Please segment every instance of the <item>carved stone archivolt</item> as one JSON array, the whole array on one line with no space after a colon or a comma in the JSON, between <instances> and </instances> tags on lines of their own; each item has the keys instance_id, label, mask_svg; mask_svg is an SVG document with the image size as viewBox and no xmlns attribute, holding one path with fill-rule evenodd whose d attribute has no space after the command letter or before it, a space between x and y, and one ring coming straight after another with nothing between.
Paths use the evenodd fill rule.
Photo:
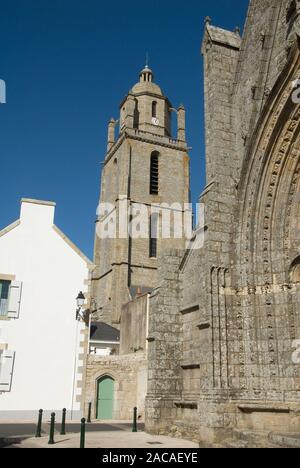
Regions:
<instances>
[{"instance_id":1,"label":"carved stone archivolt","mask_svg":"<svg viewBox=\"0 0 300 468\"><path fill-rule=\"evenodd\" d=\"M300 4L299 0L292 0L289 4L287 9L287 13L286 17L288 25L287 42L287 49L290 49L300 37Z\"/></svg>"},{"instance_id":2,"label":"carved stone archivolt","mask_svg":"<svg viewBox=\"0 0 300 468\"><path fill-rule=\"evenodd\" d=\"M288 64L270 95L254 136L252 146L245 161L244 178L240 186L240 217L237 224L241 226L239 231L236 256L237 270L236 290L243 291L239 298L243 312L243 326L242 341L244 348L246 362L256 361L257 375L262 376L267 373L271 379L270 384L279 389L284 365L282 355L282 344L279 338L282 333L288 341L296 338L298 324L294 290L290 283L290 267L295 248L295 233L298 229L299 217L300 157L300 106L292 101L292 82L300 78L300 57L298 47L294 47ZM255 391L266 384L263 378L251 379L253 369L250 365L245 371L248 378L247 387L252 385ZM280 317L275 306L279 296L282 304ZM251 339L255 330L255 340Z\"/></svg>"}]
</instances>

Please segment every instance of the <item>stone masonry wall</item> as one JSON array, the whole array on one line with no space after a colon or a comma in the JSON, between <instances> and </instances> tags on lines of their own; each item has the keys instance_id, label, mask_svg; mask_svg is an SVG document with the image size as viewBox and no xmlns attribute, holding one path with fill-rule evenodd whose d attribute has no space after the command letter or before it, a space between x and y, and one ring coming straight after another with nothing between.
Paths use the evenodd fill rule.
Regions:
<instances>
[{"instance_id":1,"label":"stone masonry wall","mask_svg":"<svg viewBox=\"0 0 300 468\"><path fill-rule=\"evenodd\" d=\"M138 415L140 419L144 420L145 408L145 402L147 383L147 364L145 352L138 353L124 356L114 356L103 358L90 355L88 359L86 374L85 401L85 414L87 414L89 402L92 402L93 419L97 418L97 383L100 378L104 376L110 376L115 380L114 413L113 420L120 420L131 421L133 416L133 408L138 406Z\"/></svg>"},{"instance_id":2,"label":"stone masonry wall","mask_svg":"<svg viewBox=\"0 0 300 468\"><path fill-rule=\"evenodd\" d=\"M177 413L175 402L181 399L180 362L182 354L182 333L179 309L179 267L182 254L176 250L166 252L159 262L159 266L161 273L161 282L159 288L152 294L149 321L149 343L148 358L149 362L148 375L148 386L146 402L146 423L147 429L150 433L169 432Z\"/></svg>"},{"instance_id":3,"label":"stone masonry wall","mask_svg":"<svg viewBox=\"0 0 300 468\"><path fill-rule=\"evenodd\" d=\"M121 327L120 355L127 355L139 351L146 351L147 347L146 335L148 330L148 294L137 296L134 300L123 306L121 318Z\"/></svg>"}]
</instances>

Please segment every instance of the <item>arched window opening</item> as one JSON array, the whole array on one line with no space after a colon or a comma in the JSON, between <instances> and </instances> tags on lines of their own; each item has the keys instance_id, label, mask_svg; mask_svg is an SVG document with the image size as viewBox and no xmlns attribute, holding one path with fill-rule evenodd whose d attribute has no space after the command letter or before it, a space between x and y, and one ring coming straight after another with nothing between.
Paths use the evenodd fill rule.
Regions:
<instances>
[{"instance_id":1,"label":"arched window opening","mask_svg":"<svg viewBox=\"0 0 300 468\"><path fill-rule=\"evenodd\" d=\"M300 283L300 256L294 260L294 261L291 266L290 273L290 278L293 283Z\"/></svg>"},{"instance_id":2,"label":"arched window opening","mask_svg":"<svg viewBox=\"0 0 300 468\"><path fill-rule=\"evenodd\" d=\"M154 195L158 195L159 193L159 153L157 152L153 152L151 156L150 178L150 194Z\"/></svg>"},{"instance_id":3,"label":"arched window opening","mask_svg":"<svg viewBox=\"0 0 300 468\"><path fill-rule=\"evenodd\" d=\"M139 128L139 118L140 116L138 104L138 100L136 99L135 100L134 120L134 128L137 129Z\"/></svg>"},{"instance_id":4,"label":"arched window opening","mask_svg":"<svg viewBox=\"0 0 300 468\"><path fill-rule=\"evenodd\" d=\"M150 215L150 225L149 246L149 257L152 258L157 258L157 254L158 234L158 227L159 215L157 213Z\"/></svg>"},{"instance_id":5,"label":"arched window opening","mask_svg":"<svg viewBox=\"0 0 300 468\"><path fill-rule=\"evenodd\" d=\"M157 103L158 102L154 101L152 103L152 118L157 118Z\"/></svg>"}]
</instances>

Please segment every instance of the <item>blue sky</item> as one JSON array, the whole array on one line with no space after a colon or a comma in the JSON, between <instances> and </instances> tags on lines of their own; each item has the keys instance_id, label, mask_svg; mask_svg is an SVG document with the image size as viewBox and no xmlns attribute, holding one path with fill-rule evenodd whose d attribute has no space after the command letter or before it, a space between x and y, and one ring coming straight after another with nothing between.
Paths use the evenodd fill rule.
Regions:
<instances>
[{"instance_id":1,"label":"blue sky","mask_svg":"<svg viewBox=\"0 0 300 468\"><path fill-rule=\"evenodd\" d=\"M117 117L120 101L138 80L138 76L145 63L146 50L150 55L150 65L158 82L175 107L184 102L187 110L188 143L192 148L191 154L192 195L195 202L205 184L202 60L200 50L205 15L211 16L213 24L232 30L237 26L243 27L248 5L248 0L186 0L149 0L145 2L138 0L125 1L79 0L0 0L0 78L5 80L7 85L7 103L0 106L0 157L1 163L0 204L0 230L19 217L19 201L23 197L57 201L56 223L88 256L93 257L94 221L100 186L100 162L104 160L107 132L107 123L110 117Z\"/></svg>"}]
</instances>

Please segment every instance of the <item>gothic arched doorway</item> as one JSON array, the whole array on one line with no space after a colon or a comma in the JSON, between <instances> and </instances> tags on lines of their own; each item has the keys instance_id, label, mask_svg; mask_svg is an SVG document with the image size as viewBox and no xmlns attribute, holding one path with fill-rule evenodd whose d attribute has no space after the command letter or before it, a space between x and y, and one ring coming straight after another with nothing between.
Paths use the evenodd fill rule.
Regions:
<instances>
[{"instance_id":1,"label":"gothic arched doorway","mask_svg":"<svg viewBox=\"0 0 300 468\"><path fill-rule=\"evenodd\" d=\"M114 389L115 383L114 379L109 376L102 376L97 382L97 420L112 420L114 411Z\"/></svg>"}]
</instances>

